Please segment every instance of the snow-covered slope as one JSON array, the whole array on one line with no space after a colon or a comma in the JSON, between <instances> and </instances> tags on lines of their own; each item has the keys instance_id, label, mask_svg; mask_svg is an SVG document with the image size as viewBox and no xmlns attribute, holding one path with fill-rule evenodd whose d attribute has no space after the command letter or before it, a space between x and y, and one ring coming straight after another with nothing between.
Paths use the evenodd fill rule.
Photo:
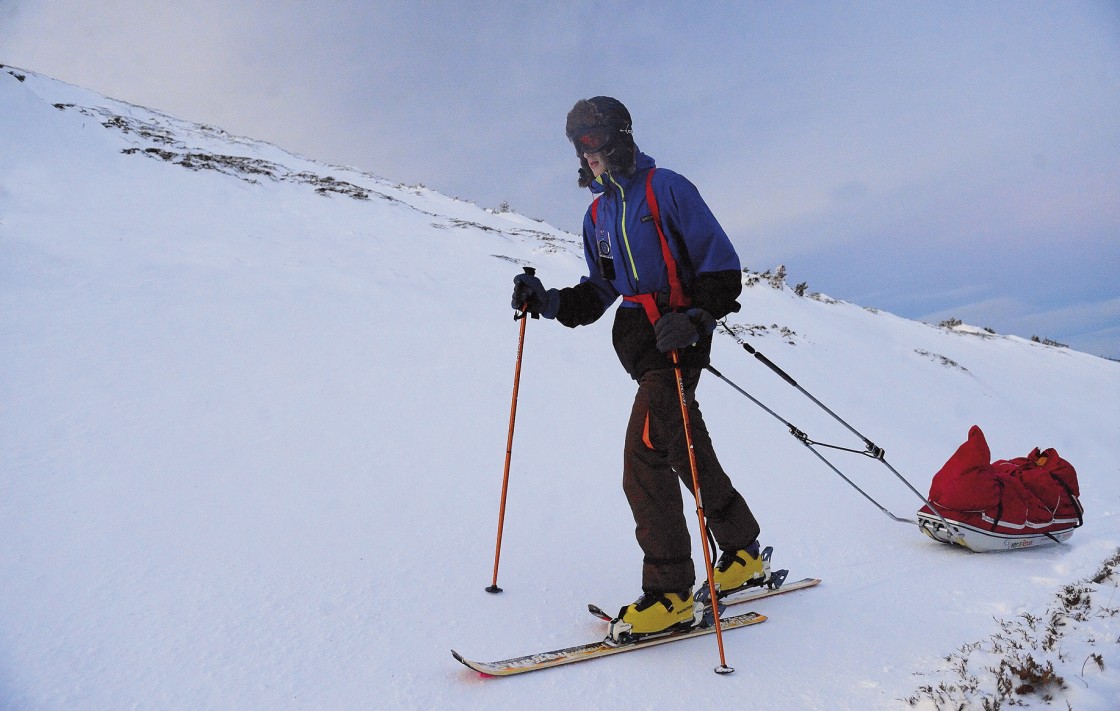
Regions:
<instances>
[{"instance_id":1,"label":"snow-covered slope","mask_svg":"<svg viewBox=\"0 0 1120 711\"><path fill-rule=\"evenodd\" d=\"M1120 545L1120 363L1014 338L934 327L761 283L746 289L731 327L877 444L920 491L976 423L1001 459L1051 445L1078 467L1087 521L1067 546L981 556L934 543L872 507L754 404L709 375L698 392L722 458L757 513L778 565L825 581L818 589L756 604L769 621L726 637L731 678L710 673L718 657L711 637L513 680L483 680L451 659L450 647L484 660L590 640L604 631L585 611L587 601L614 608L638 596L640 558L620 484L621 439L633 389L610 349L609 319L574 332L546 320L528 323L500 577L505 594L488 595L517 336L508 301L512 275L531 264L548 285L575 284L584 269L577 238L532 220L305 158L8 67L0 71L0 692L3 709L206 708L557 708L698 708L734 702L746 708L855 709L933 705L919 687L942 683L946 655L1001 631L1000 621L1044 614L1063 587L1094 575ZM723 373L816 439L862 448L847 431L725 336L718 337L713 360ZM1106 614L1089 633L1065 638L1060 666L1073 708L1114 709L1120 687L1117 622ZM891 511L909 517L920 503L889 471L867 458L840 453L829 457ZM1106 608L1116 580L1099 582Z\"/></svg>"}]
</instances>

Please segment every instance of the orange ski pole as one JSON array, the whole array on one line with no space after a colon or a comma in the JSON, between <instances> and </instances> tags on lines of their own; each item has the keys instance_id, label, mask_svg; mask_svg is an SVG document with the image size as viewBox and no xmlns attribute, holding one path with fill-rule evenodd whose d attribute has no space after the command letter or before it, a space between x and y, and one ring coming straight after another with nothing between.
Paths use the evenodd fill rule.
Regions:
<instances>
[{"instance_id":1,"label":"orange ski pole","mask_svg":"<svg viewBox=\"0 0 1120 711\"><path fill-rule=\"evenodd\" d=\"M694 492L700 529L700 537L703 549L716 635L720 658L720 665L714 669L718 674L730 674L735 670L727 665L723 641L717 590L715 585L712 558L706 533L706 524L700 488L698 470L693 443L686 393L678 352L674 349L671 353L676 379Z\"/></svg>"},{"instance_id":2,"label":"orange ski pole","mask_svg":"<svg viewBox=\"0 0 1120 711\"><path fill-rule=\"evenodd\" d=\"M485 590L490 593L499 593L503 590L497 585L500 556L507 496L517 404L522 358L528 313L528 302L524 302L520 311L515 314L515 320L520 320L520 328L507 439L505 462L501 492L492 582ZM531 267L524 267L525 273L531 275L535 274L535 269Z\"/></svg>"}]
</instances>

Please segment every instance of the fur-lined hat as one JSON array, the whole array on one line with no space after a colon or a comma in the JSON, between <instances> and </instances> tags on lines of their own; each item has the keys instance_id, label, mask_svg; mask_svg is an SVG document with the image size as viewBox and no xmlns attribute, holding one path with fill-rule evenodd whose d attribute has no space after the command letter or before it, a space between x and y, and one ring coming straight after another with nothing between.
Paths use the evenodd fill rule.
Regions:
<instances>
[{"instance_id":1,"label":"fur-lined hat","mask_svg":"<svg viewBox=\"0 0 1120 711\"><path fill-rule=\"evenodd\" d=\"M566 136L572 141L581 162L579 187L588 187L595 178L582 153L597 146L604 155L607 169L630 177L634 174L637 149L633 137L631 116L625 106L613 97L598 96L590 99L579 99L566 117Z\"/></svg>"}]
</instances>

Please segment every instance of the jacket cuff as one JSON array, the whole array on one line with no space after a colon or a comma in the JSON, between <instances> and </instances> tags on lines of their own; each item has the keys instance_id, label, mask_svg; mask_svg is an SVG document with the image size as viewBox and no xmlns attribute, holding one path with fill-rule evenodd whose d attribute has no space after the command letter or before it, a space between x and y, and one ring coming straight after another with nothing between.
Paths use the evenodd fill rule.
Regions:
<instances>
[{"instance_id":1,"label":"jacket cuff","mask_svg":"<svg viewBox=\"0 0 1120 711\"><path fill-rule=\"evenodd\" d=\"M541 316L548 319L554 319L559 311L560 305L560 293L558 289L552 288L546 291L546 296L545 303L540 312Z\"/></svg>"}]
</instances>

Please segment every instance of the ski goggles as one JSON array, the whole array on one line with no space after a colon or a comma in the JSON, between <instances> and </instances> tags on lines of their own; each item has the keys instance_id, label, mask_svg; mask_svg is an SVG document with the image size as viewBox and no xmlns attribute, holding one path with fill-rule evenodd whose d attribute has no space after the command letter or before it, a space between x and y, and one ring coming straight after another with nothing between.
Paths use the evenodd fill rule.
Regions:
<instances>
[{"instance_id":1,"label":"ski goggles","mask_svg":"<svg viewBox=\"0 0 1120 711\"><path fill-rule=\"evenodd\" d=\"M612 143L614 131L604 126L580 128L569 136L576 149L578 154L604 152Z\"/></svg>"}]
</instances>

